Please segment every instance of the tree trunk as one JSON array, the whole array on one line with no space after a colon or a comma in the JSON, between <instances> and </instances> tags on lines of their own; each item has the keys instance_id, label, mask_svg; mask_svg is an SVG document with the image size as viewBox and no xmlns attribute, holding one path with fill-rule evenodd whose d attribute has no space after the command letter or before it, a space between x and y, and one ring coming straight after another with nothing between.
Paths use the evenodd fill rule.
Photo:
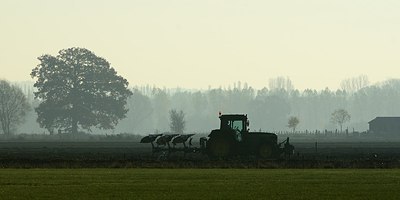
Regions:
<instances>
[{"instance_id":1,"label":"tree trunk","mask_svg":"<svg viewBox=\"0 0 400 200\"><path fill-rule=\"evenodd\" d=\"M5 122L2 121L1 126L2 130L5 135L7 135L7 131Z\"/></svg>"},{"instance_id":2,"label":"tree trunk","mask_svg":"<svg viewBox=\"0 0 400 200\"><path fill-rule=\"evenodd\" d=\"M78 132L78 122L74 117L72 120L72 134L77 134Z\"/></svg>"},{"instance_id":3,"label":"tree trunk","mask_svg":"<svg viewBox=\"0 0 400 200\"><path fill-rule=\"evenodd\" d=\"M4 110L1 114L0 118L1 126L3 132L6 136L8 134L7 132L7 128L6 123L7 125L6 120L6 113L5 115Z\"/></svg>"},{"instance_id":4,"label":"tree trunk","mask_svg":"<svg viewBox=\"0 0 400 200\"><path fill-rule=\"evenodd\" d=\"M9 117L5 116L7 117L4 117L4 121L3 126L4 126L3 128L4 134L9 136L10 134L11 136L10 127L10 121Z\"/></svg>"},{"instance_id":5,"label":"tree trunk","mask_svg":"<svg viewBox=\"0 0 400 200\"><path fill-rule=\"evenodd\" d=\"M10 136L8 135L11 135L10 128L10 124L8 123L6 123L5 127L6 133L5 131L6 135Z\"/></svg>"}]
</instances>

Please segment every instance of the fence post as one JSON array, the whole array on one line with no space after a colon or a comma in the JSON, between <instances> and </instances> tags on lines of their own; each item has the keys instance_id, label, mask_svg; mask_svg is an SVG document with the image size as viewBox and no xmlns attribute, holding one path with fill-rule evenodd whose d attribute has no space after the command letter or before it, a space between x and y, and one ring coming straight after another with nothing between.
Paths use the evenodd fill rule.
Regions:
<instances>
[{"instance_id":1,"label":"fence post","mask_svg":"<svg viewBox=\"0 0 400 200\"><path fill-rule=\"evenodd\" d=\"M315 152L317 155L318 151L318 145L316 140L315 145Z\"/></svg>"}]
</instances>

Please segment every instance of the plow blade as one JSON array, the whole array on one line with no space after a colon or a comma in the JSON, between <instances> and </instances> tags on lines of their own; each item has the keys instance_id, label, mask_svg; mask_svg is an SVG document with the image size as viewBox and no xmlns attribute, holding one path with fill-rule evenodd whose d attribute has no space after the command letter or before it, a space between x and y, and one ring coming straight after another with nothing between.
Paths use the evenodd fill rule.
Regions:
<instances>
[{"instance_id":1,"label":"plow blade","mask_svg":"<svg viewBox=\"0 0 400 200\"><path fill-rule=\"evenodd\" d=\"M180 143L184 144L185 147L186 145L186 143L189 138L190 138L189 145L191 145L191 139L192 139L191 137L196 134L185 134L187 135L183 135L175 136L177 137L173 138L172 143L175 145Z\"/></svg>"},{"instance_id":2,"label":"plow blade","mask_svg":"<svg viewBox=\"0 0 400 200\"><path fill-rule=\"evenodd\" d=\"M158 137L162 135L163 134L150 134L152 135L145 136L145 137L141 139L140 143L151 143L155 141Z\"/></svg>"},{"instance_id":3,"label":"plow blade","mask_svg":"<svg viewBox=\"0 0 400 200\"><path fill-rule=\"evenodd\" d=\"M158 146L159 145L164 145L162 146L168 145L169 147L169 143L172 139L173 138L176 136L180 135L178 134L171 134L167 135L163 135L158 138L156 142Z\"/></svg>"}]
</instances>

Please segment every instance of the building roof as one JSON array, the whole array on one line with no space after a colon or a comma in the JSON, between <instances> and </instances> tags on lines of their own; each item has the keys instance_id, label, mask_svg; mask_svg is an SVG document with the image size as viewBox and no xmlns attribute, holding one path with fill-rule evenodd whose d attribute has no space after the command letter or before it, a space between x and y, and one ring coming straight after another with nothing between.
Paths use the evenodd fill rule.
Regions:
<instances>
[{"instance_id":1,"label":"building roof","mask_svg":"<svg viewBox=\"0 0 400 200\"><path fill-rule=\"evenodd\" d=\"M381 121L396 123L400 123L400 117L377 117L374 119L367 123L371 123L376 121L377 122L383 122Z\"/></svg>"},{"instance_id":2,"label":"building roof","mask_svg":"<svg viewBox=\"0 0 400 200\"><path fill-rule=\"evenodd\" d=\"M239 120L246 119L247 117L247 115L245 114L223 114L219 116L220 119L225 118L223 119L228 119Z\"/></svg>"}]
</instances>

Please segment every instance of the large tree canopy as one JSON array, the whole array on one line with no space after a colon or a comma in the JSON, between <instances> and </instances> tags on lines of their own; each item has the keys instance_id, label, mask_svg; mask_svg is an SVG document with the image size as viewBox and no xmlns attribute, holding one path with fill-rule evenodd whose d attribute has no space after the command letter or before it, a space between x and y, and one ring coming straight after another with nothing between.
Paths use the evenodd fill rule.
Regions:
<instances>
[{"instance_id":1,"label":"large tree canopy","mask_svg":"<svg viewBox=\"0 0 400 200\"><path fill-rule=\"evenodd\" d=\"M133 93L127 89L129 81L118 75L114 68L111 67L109 62L103 58L97 56L92 52L83 48L70 48L59 51L58 56L44 55L39 57L40 64L32 70L31 76L38 79L34 85L38 89L35 93L35 98L42 100L39 106L35 109L38 115L38 121L41 127L48 129L51 133L55 128L65 130L73 133L77 133L79 128L90 130L93 126L103 129L111 129L117 124L119 120L124 118L128 110L125 105L128 97Z\"/></svg>"}]
</instances>

